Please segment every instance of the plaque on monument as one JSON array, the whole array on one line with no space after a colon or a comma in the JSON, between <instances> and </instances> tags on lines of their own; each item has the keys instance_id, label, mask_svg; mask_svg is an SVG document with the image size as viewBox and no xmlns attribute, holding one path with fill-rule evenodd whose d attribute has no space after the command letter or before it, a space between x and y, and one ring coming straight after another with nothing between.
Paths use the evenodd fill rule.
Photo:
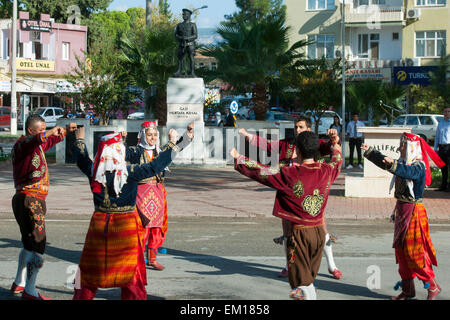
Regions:
<instances>
[{"instance_id":1,"label":"plaque on monument","mask_svg":"<svg viewBox=\"0 0 450 320\"><path fill-rule=\"evenodd\" d=\"M187 125L194 122L195 126L194 131L194 140L189 146L178 155L174 162L178 164L185 163L189 164L196 163L203 163L204 157L204 121L203 117L204 99L205 86L202 78L169 78L167 88L167 119L166 126L168 129L172 128L183 134L186 130Z\"/></svg>"}]
</instances>

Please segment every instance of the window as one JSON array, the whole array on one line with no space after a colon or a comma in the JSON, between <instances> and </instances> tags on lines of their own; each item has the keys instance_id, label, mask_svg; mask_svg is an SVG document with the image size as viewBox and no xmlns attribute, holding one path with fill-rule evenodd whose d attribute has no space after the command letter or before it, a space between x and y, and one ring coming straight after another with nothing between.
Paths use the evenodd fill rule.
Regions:
<instances>
[{"instance_id":1,"label":"window","mask_svg":"<svg viewBox=\"0 0 450 320\"><path fill-rule=\"evenodd\" d=\"M18 41L17 44L17 58L23 58L24 56L24 45L23 43Z\"/></svg>"},{"instance_id":2,"label":"window","mask_svg":"<svg viewBox=\"0 0 450 320\"><path fill-rule=\"evenodd\" d=\"M42 53L43 49L43 45L39 42L33 42L32 45L32 51L36 60L39 60L43 58L43 54Z\"/></svg>"},{"instance_id":3,"label":"window","mask_svg":"<svg viewBox=\"0 0 450 320\"><path fill-rule=\"evenodd\" d=\"M335 0L308 0L308 10L330 10L335 9Z\"/></svg>"},{"instance_id":4,"label":"window","mask_svg":"<svg viewBox=\"0 0 450 320\"><path fill-rule=\"evenodd\" d=\"M386 4L386 0L372 0L371 3L375 5L384 5Z\"/></svg>"},{"instance_id":5,"label":"window","mask_svg":"<svg viewBox=\"0 0 450 320\"><path fill-rule=\"evenodd\" d=\"M46 113L42 116L46 117L55 115L53 113L53 109L48 109L44 112Z\"/></svg>"},{"instance_id":6,"label":"window","mask_svg":"<svg viewBox=\"0 0 450 320\"><path fill-rule=\"evenodd\" d=\"M394 32L393 34L392 32L392 40L399 40L399 33L398 32Z\"/></svg>"},{"instance_id":7,"label":"window","mask_svg":"<svg viewBox=\"0 0 450 320\"><path fill-rule=\"evenodd\" d=\"M445 40L446 38L445 31L423 31L419 32L416 32L416 57L439 57L445 54Z\"/></svg>"},{"instance_id":8,"label":"window","mask_svg":"<svg viewBox=\"0 0 450 320\"><path fill-rule=\"evenodd\" d=\"M317 59L321 58L325 56L328 59L334 59L334 35L308 35L308 41L313 41L313 43L308 46L308 58L313 59Z\"/></svg>"},{"instance_id":9,"label":"window","mask_svg":"<svg viewBox=\"0 0 450 320\"><path fill-rule=\"evenodd\" d=\"M419 118L421 125L432 125L434 124L433 121L430 116L419 116Z\"/></svg>"},{"instance_id":10,"label":"window","mask_svg":"<svg viewBox=\"0 0 450 320\"><path fill-rule=\"evenodd\" d=\"M419 124L418 119L416 116L408 116L407 119L406 124L409 125L417 125Z\"/></svg>"},{"instance_id":11,"label":"window","mask_svg":"<svg viewBox=\"0 0 450 320\"><path fill-rule=\"evenodd\" d=\"M399 117L395 120L393 124L396 125L404 125L405 119L405 117L401 117L403 116Z\"/></svg>"},{"instance_id":12,"label":"window","mask_svg":"<svg viewBox=\"0 0 450 320\"><path fill-rule=\"evenodd\" d=\"M62 60L69 60L69 55L70 43L66 42L63 42L62 45Z\"/></svg>"},{"instance_id":13,"label":"window","mask_svg":"<svg viewBox=\"0 0 450 320\"><path fill-rule=\"evenodd\" d=\"M379 57L379 42L380 38L379 34L359 34L358 37L358 56L359 58L363 58L378 59Z\"/></svg>"},{"instance_id":14,"label":"window","mask_svg":"<svg viewBox=\"0 0 450 320\"><path fill-rule=\"evenodd\" d=\"M446 2L446 0L416 0L416 6L445 6Z\"/></svg>"},{"instance_id":15,"label":"window","mask_svg":"<svg viewBox=\"0 0 450 320\"><path fill-rule=\"evenodd\" d=\"M59 109L54 109L55 113L56 116L63 115L64 115L64 114L63 110Z\"/></svg>"}]
</instances>

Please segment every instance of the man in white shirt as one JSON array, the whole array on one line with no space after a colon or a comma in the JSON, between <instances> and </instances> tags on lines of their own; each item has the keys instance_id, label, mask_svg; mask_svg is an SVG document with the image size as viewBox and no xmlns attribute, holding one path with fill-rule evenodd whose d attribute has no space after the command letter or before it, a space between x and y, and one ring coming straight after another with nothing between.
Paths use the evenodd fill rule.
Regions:
<instances>
[{"instance_id":1,"label":"man in white shirt","mask_svg":"<svg viewBox=\"0 0 450 320\"><path fill-rule=\"evenodd\" d=\"M358 127L363 127L365 126L363 122L359 121L359 117L358 113L353 113L352 116L353 121L349 122L347 126L346 134L348 135L349 139L349 147L350 151L349 160L349 164L346 169L350 169L354 167L353 164L354 149L356 148L358 160L358 167L363 170L362 161L361 151L361 147L363 140L363 134L360 132L358 132Z\"/></svg>"},{"instance_id":2,"label":"man in white shirt","mask_svg":"<svg viewBox=\"0 0 450 320\"><path fill-rule=\"evenodd\" d=\"M438 125L436 132L434 146L435 151L437 152L439 156L446 164L445 166L441 168L442 176L442 181L441 186L436 190L441 191L450 191L450 182L448 182L448 173L450 165L450 106L445 107L443 112L444 118Z\"/></svg>"}]
</instances>

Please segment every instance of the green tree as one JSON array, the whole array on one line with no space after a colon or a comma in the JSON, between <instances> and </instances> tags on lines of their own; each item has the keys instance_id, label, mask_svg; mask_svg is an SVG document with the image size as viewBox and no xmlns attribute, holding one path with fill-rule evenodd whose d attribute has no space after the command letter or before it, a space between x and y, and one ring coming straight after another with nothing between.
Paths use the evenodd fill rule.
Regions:
<instances>
[{"instance_id":1,"label":"green tree","mask_svg":"<svg viewBox=\"0 0 450 320\"><path fill-rule=\"evenodd\" d=\"M161 125L165 125L167 117L166 87L168 79L175 71L177 66L175 49L177 44L174 35L174 31L177 21L171 20L166 16L160 14L152 19L152 27L144 29L141 35L133 37L123 37L121 41L122 52L120 58L126 67L131 77L131 83L143 89L146 93L145 102L147 111L152 107L155 116ZM154 95L149 95L153 87L156 91Z\"/></svg>"},{"instance_id":2,"label":"green tree","mask_svg":"<svg viewBox=\"0 0 450 320\"><path fill-rule=\"evenodd\" d=\"M134 93L130 89L129 85L130 81L128 72L121 63L118 56L111 43L106 41L102 44L98 44L89 54L85 53L87 58L77 57L77 66L69 73L65 75L66 79L75 86L80 87L81 92L78 96L84 104L90 106L100 116L100 124L108 124L110 119L115 112L131 104L134 97Z\"/></svg>"},{"instance_id":3,"label":"green tree","mask_svg":"<svg viewBox=\"0 0 450 320\"><path fill-rule=\"evenodd\" d=\"M254 105L255 117L258 121L266 119L268 84L278 77L281 71L287 68L303 55L297 50L305 45L307 41L299 41L289 47L288 35L290 28L285 25L285 6L281 11L271 12L262 18L257 16L247 15L240 16L236 14L234 19L228 19L217 29L217 33L223 38L222 42L204 47L199 52L204 55L214 57L218 62L218 67L214 72L207 75L207 80L220 79L233 87L235 92L244 93L251 92Z\"/></svg>"},{"instance_id":4,"label":"green tree","mask_svg":"<svg viewBox=\"0 0 450 320\"><path fill-rule=\"evenodd\" d=\"M336 107L340 106L340 90L341 86L339 82L340 73L340 60L330 61L324 57L320 59L310 60L299 60L294 67L289 70L288 76L291 88L294 88L303 109L302 111L309 111L315 122L315 131L317 134L320 120L324 113L331 106Z\"/></svg>"},{"instance_id":5,"label":"green tree","mask_svg":"<svg viewBox=\"0 0 450 320\"><path fill-rule=\"evenodd\" d=\"M103 45L105 42L109 42L109 44L115 52L120 52L120 41L121 37L128 35L131 30L138 32L143 29L143 20L139 21L139 17L144 17L144 9L140 8L138 10L130 9L126 12L120 11L109 11L96 13L92 14L90 19L87 22L89 35L88 40L88 50L95 50L94 48L99 44Z\"/></svg>"},{"instance_id":6,"label":"green tree","mask_svg":"<svg viewBox=\"0 0 450 320\"><path fill-rule=\"evenodd\" d=\"M429 113L436 114L441 112L444 104L444 98L438 94L438 92L431 86L422 86L413 84L409 86L410 105L412 106L412 112L417 113Z\"/></svg>"},{"instance_id":7,"label":"green tree","mask_svg":"<svg viewBox=\"0 0 450 320\"><path fill-rule=\"evenodd\" d=\"M430 76L431 80L431 87L442 100L442 104L438 105L441 110L445 106L450 106L450 54L446 56L442 54L436 71L432 72Z\"/></svg>"},{"instance_id":8,"label":"green tree","mask_svg":"<svg viewBox=\"0 0 450 320\"><path fill-rule=\"evenodd\" d=\"M369 116L369 120L373 120L374 124L378 125L380 120L385 117L392 120L391 118L394 117L403 111L401 102L403 97L406 95L406 89L402 87L385 83L378 81L369 80L365 81L357 81L351 82L347 88L347 92L350 100L352 100L354 108L352 111L356 111L360 113L368 112Z\"/></svg>"},{"instance_id":9,"label":"green tree","mask_svg":"<svg viewBox=\"0 0 450 320\"><path fill-rule=\"evenodd\" d=\"M30 12L30 18L34 19L38 19L41 13L47 13L59 23L65 23L71 13L67 13L67 8L72 5L77 5L80 9L80 13L83 20L88 19L92 13L106 10L112 1L113 0L67 0L63 1L59 0L21 0L25 7L26 11Z\"/></svg>"},{"instance_id":10,"label":"green tree","mask_svg":"<svg viewBox=\"0 0 450 320\"><path fill-rule=\"evenodd\" d=\"M284 13L285 9L282 0L236 0L235 3L238 10L230 15L225 15L225 21L221 22L221 25L226 26L231 26L239 22L250 22L254 20L254 19L263 20L272 16Z\"/></svg>"}]
</instances>

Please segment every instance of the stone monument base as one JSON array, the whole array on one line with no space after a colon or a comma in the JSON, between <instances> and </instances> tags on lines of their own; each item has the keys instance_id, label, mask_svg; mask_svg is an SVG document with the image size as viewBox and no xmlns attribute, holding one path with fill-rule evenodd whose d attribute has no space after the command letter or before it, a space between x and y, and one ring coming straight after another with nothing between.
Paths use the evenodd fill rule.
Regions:
<instances>
[{"instance_id":1,"label":"stone monument base","mask_svg":"<svg viewBox=\"0 0 450 320\"><path fill-rule=\"evenodd\" d=\"M370 198L394 198L394 188L389 195L389 189L392 177L372 177L364 177L362 173L348 173L345 178L345 197Z\"/></svg>"}]
</instances>

